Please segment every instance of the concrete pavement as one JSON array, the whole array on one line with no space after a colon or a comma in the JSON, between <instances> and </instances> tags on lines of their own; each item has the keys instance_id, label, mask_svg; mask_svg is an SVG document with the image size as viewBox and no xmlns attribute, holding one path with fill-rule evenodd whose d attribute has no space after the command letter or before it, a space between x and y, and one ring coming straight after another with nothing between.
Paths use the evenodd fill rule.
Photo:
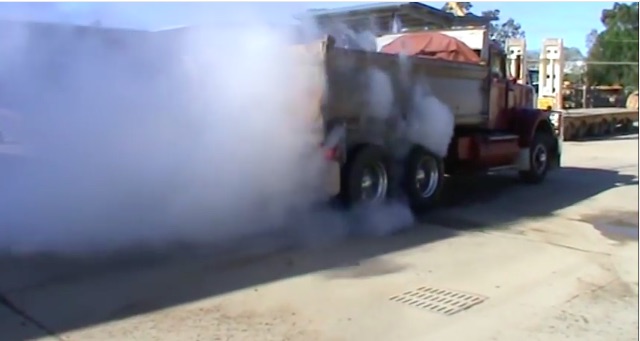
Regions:
<instances>
[{"instance_id":1,"label":"concrete pavement","mask_svg":"<svg viewBox=\"0 0 640 341\"><path fill-rule=\"evenodd\" d=\"M419 227L392 237L344 242L306 250L291 251L263 257L241 257L229 262L198 255L92 261L74 261L51 258L0 260L0 289L12 307L0 307L0 332L3 340L43 339L86 340L480 340L638 340L638 141L636 135L600 141L566 143L563 171L552 174L545 184L533 187L516 184L511 177L492 177L457 180L443 208L420 218ZM479 304L450 316L434 311L444 307L466 307L463 299L478 299ZM412 299L399 302L389 299L407 292ZM432 296L419 294L431 288Z\"/></svg>"}]
</instances>

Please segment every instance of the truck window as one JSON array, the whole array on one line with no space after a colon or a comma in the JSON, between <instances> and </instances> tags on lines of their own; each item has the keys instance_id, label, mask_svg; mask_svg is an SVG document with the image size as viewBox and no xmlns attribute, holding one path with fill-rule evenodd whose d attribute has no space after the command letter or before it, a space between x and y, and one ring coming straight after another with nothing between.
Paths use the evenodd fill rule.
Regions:
<instances>
[{"instance_id":1,"label":"truck window","mask_svg":"<svg viewBox=\"0 0 640 341\"><path fill-rule=\"evenodd\" d=\"M505 78L505 71L506 67L504 57L502 54L496 52L492 52L491 55L491 72L493 77L498 78Z\"/></svg>"}]
</instances>

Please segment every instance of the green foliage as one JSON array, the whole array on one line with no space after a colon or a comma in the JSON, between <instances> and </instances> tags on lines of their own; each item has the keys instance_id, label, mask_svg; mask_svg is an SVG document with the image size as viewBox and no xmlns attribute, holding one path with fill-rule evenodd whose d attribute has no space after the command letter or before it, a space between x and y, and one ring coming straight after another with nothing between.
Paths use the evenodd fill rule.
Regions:
<instances>
[{"instance_id":1,"label":"green foliage","mask_svg":"<svg viewBox=\"0 0 640 341\"><path fill-rule=\"evenodd\" d=\"M582 74L580 73L565 73L563 79L563 81L567 81L571 83L572 84L578 84L582 82Z\"/></svg>"},{"instance_id":2,"label":"green foliage","mask_svg":"<svg viewBox=\"0 0 640 341\"><path fill-rule=\"evenodd\" d=\"M514 19L510 18L503 22L499 23L500 10L496 10L486 11L482 11L481 16L494 18L498 22L490 24L489 31L490 38L502 46L503 46L508 38L525 38L525 33L520 24L516 23ZM465 12L469 12L473 6L471 2L456 2ZM448 3L444 3L442 10L450 12L454 12L454 9L450 7Z\"/></svg>"},{"instance_id":3,"label":"green foliage","mask_svg":"<svg viewBox=\"0 0 640 341\"><path fill-rule=\"evenodd\" d=\"M585 57L582 53L579 48L575 47L564 47L564 51L565 61L581 61L585 59Z\"/></svg>"},{"instance_id":4,"label":"green foliage","mask_svg":"<svg viewBox=\"0 0 640 341\"><path fill-rule=\"evenodd\" d=\"M507 39L512 38L518 38L525 39L525 32L519 23L515 22L515 19L510 18L505 21L501 23L492 23L489 29L490 38L495 41L502 46L504 46ZM496 18L499 22L500 14L500 10L485 11L480 14L486 17L491 17Z\"/></svg>"},{"instance_id":5,"label":"green foliage","mask_svg":"<svg viewBox=\"0 0 640 341\"><path fill-rule=\"evenodd\" d=\"M630 4L615 3L612 9L606 9L602 11L601 22L605 29L599 33L593 29L587 37L587 43L589 47L588 61L601 62L631 62L635 65L606 65L590 64L587 72L587 76L590 82L596 85L620 84L626 86L638 87L638 51L639 47L638 40L638 2Z\"/></svg>"}]
</instances>

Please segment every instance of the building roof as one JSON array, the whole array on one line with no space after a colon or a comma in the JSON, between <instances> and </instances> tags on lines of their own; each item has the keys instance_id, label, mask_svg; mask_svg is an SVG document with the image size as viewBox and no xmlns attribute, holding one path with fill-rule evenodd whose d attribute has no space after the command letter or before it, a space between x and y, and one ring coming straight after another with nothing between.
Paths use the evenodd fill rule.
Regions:
<instances>
[{"instance_id":1,"label":"building roof","mask_svg":"<svg viewBox=\"0 0 640 341\"><path fill-rule=\"evenodd\" d=\"M390 32L396 23L400 22L402 29L421 28L431 26L441 27L472 26L480 27L487 25L496 18L478 16L473 14L468 14L464 16L458 16L418 2L408 2L404 3L379 3L332 9L311 10L296 16L297 19L304 20L313 19L320 27L327 27L339 22L352 28L375 26L384 31Z\"/></svg>"}]
</instances>

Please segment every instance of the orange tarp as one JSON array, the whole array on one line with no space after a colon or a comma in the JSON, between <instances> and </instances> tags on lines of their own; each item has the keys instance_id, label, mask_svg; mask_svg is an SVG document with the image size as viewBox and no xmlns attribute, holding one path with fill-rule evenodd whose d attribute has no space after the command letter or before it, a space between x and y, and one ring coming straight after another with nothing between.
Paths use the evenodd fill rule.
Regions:
<instances>
[{"instance_id":1,"label":"orange tarp","mask_svg":"<svg viewBox=\"0 0 640 341\"><path fill-rule=\"evenodd\" d=\"M474 51L465 44L459 40L441 33L425 31L423 32L408 33L397 38L388 44L382 47L381 52L393 54L403 54L413 56L417 56L463 62L476 63L480 63L481 59Z\"/></svg>"}]
</instances>

